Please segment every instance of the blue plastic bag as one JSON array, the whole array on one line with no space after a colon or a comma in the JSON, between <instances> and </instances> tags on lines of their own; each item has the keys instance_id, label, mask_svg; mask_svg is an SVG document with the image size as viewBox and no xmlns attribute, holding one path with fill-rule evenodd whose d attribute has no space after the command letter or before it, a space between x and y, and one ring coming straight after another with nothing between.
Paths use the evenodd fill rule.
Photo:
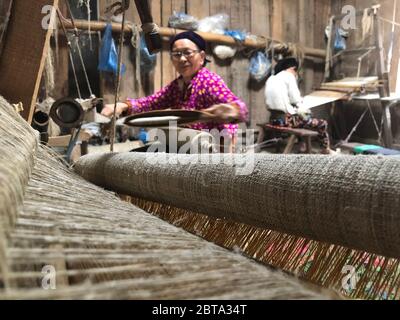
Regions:
<instances>
[{"instance_id":1,"label":"blue plastic bag","mask_svg":"<svg viewBox=\"0 0 400 320\"><path fill-rule=\"evenodd\" d=\"M254 54L250 61L249 70L251 78L255 79L256 81L260 82L266 78L270 72L271 70L271 63L264 53L263 53L259 51L255 54Z\"/></svg>"},{"instance_id":2,"label":"blue plastic bag","mask_svg":"<svg viewBox=\"0 0 400 320\"><path fill-rule=\"evenodd\" d=\"M233 37L236 41L243 42L245 41L247 36L246 33L240 30L225 30L224 34L227 36Z\"/></svg>"},{"instance_id":3,"label":"blue plastic bag","mask_svg":"<svg viewBox=\"0 0 400 320\"><path fill-rule=\"evenodd\" d=\"M139 140L145 144L147 143L149 139L148 138L148 134L144 128L141 128L138 136L138 140Z\"/></svg>"},{"instance_id":4,"label":"blue plastic bag","mask_svg":"<svg viewBox=\"0 0 400 320\"><path fill-rule=\"evenodd\" d=\"M112 28L111 24L107 24L103 38L101 47L100 52L100 59L98 69L99 71L112 72L117 75L118 67L118 55L113 37L112 36ZM121 74L125 73L126 69L125 65L122 65Z\"/></svg>"},{"instance_id":5,"label":"blue plastic bag","mask_svg":"<svg viewBox=\"0 0 400 320\"><path fill-rule=\"evenodd\" d=\"M341 31L338 27L338 29L336 29L335 36L334 48L337 52L338 51L346 50L347 46L346 45L346 39L341 35Z\"/></svg>"},{"instance_id":6,"label":"blue plastic bag","mask_svg":"<svg viewBox=\"0 0 400 320\"><path fill-rule=\"evenodd\" d=\"M141 37L140 48L140 67L142 72L147 73L151 71L155 68L157 60L157 55L155 54L150 54L150 53L146 44L145 38L143 34Z\"/></svg>"}]
</instances>

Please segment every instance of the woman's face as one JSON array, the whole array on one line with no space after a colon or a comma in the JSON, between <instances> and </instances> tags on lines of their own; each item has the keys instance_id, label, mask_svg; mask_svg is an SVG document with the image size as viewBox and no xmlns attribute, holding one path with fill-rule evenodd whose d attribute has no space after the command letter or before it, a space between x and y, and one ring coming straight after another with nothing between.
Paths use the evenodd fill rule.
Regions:
<instances>
[{"instance_id":1,"label":"woman's face","mask_svg":"<svg viewBox=\"0 0 400 320\"><path fill-rule=\"evenodd\" d=\"M198 49L197 45L188 39L180 39L175 42L172 49L171 56L172 62L177 72L185 78L188 79L192 78L203 66L205 61L205 52Z\"/></svg>"}]
</instances>

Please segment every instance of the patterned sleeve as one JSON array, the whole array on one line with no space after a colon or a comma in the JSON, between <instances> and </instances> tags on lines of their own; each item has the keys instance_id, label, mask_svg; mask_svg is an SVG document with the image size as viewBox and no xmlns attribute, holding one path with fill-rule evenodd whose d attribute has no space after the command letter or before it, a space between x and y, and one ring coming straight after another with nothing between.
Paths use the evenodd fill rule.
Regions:
<instances>
[{"instance_id":1,"label":"patterned sleeve","mask_svg":"<svg viewBox=\"0 0 400 320\"><path fill-rule=\"evenodd\" d=\"M174 97L175 97L177 90L177 85L174 81L153 95L137 99L133 99L129 98L125 101L129 105L128 114L132 114L146 112L155 110L159 110L166 109L170 107L174 107L175 101Z\"/></svg>"},{"instance_id":2,"label":"patterned sleeve","mask_svg":"<svg viewBox=\"0 0 400 320\"><path fill-rule=\"evenodd\" d=\"M215 74L211 74L208 78L205 79L205 89L211 100L212 104L226 103L235 104L240 107L240 120L245 123L248 119L248 109L246 105L243 101L233 94L233 92L228 88L223 79L219 76Z\"/></svg>"}]
</instances>

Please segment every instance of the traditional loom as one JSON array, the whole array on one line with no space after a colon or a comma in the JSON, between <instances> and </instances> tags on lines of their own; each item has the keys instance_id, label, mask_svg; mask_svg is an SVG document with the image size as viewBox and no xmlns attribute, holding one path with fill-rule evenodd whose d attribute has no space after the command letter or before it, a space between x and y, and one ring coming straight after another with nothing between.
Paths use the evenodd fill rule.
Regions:
<instances>
[{"instance_id":1,"label":"traditional loom","mask_svg":"<svg viewBox=\"0 0 400 320\"><path fill-rule=\"evenodd\" d=\"M4 99L0 98L0 230L0 299L188 299L325 299L328 295L320 293L281 273L265 267L237 253L230 252L171 225L119 199L113 194L96 187L77 176L44 147L39 147L37 135ZM46 290L45 274L41 272L50 265L55 269L56 290Z\"/></svg>"},{"instance_id":2,"label":"traditional loom","mask_svg":"<svg viewBox=\"0 0 400 320\"><path fill-rule=\"evenodd\" d=\"M399 299L400 257L399 215L400 211L400 161L392 158L370 157L291 156L254 154L240 155L206 155L202 158L197 155L135 154L105 154L84 156L74 170L90 182L84 180L71 170L49 150L39 145L37 133L23 120L6 100L0 99L0 299L255 299L323 299L341 296L375 299ZM292 274L306 281L299 281L286 274ZM270 266L284 271L271 270ZM115 192L124 200L117 199Z\"/></svg>"},{"instance_id":3,"label":"traditional loom","mask_svg":"<svg viewBox=\"0 0 400 320\"><path fill-rule=\"evenodd\" d=\"M294 274L313 283L332 288L339 293L358 298L399 298L399 249L400 161L388 158L371 157L275 156L253 154L254 170L248 175L236 175L239 165L251 163L250 155L209 155L215 164L202 164L196 155L118 154L88 155L77 164L76 171L89 180L119 193L135 196L128 199L146 210L140 210L76 176L45 148L39 147L37 135L5 100L0 99L0 176L1 218L0 249L1 281L0 298L108 298L163 299L203 298L224 299L325 298L326 294L318 293L279 273L250 260L243 255ZM342 290L345 266L353 266L359 276L356 286L349 292ZM43 290L43 266L55 266L57 290ZM144 211L150 212L234 252L230 252L164 222ZM159 159L164 155L169 162L165 163Z\"/></svg>"}]
</instances>

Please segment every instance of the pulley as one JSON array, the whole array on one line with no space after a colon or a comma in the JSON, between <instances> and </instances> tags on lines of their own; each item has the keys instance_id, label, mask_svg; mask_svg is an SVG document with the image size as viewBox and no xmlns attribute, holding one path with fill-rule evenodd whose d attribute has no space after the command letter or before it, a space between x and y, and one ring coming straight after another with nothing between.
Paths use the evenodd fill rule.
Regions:
<instances>
[{"instance_id":1,"label":"pulley","mask_svg":"<svg viewBox=\"0 0 400 320\"><path fill-rule=\"evenodd\" d=\"M78 128L82 123L84 118L85 112L82 106L75 99L69 98L63 98L56 101L51 108L50 112L50 116L57 125L64 128Z\"/></svg>"}]
</instances>

